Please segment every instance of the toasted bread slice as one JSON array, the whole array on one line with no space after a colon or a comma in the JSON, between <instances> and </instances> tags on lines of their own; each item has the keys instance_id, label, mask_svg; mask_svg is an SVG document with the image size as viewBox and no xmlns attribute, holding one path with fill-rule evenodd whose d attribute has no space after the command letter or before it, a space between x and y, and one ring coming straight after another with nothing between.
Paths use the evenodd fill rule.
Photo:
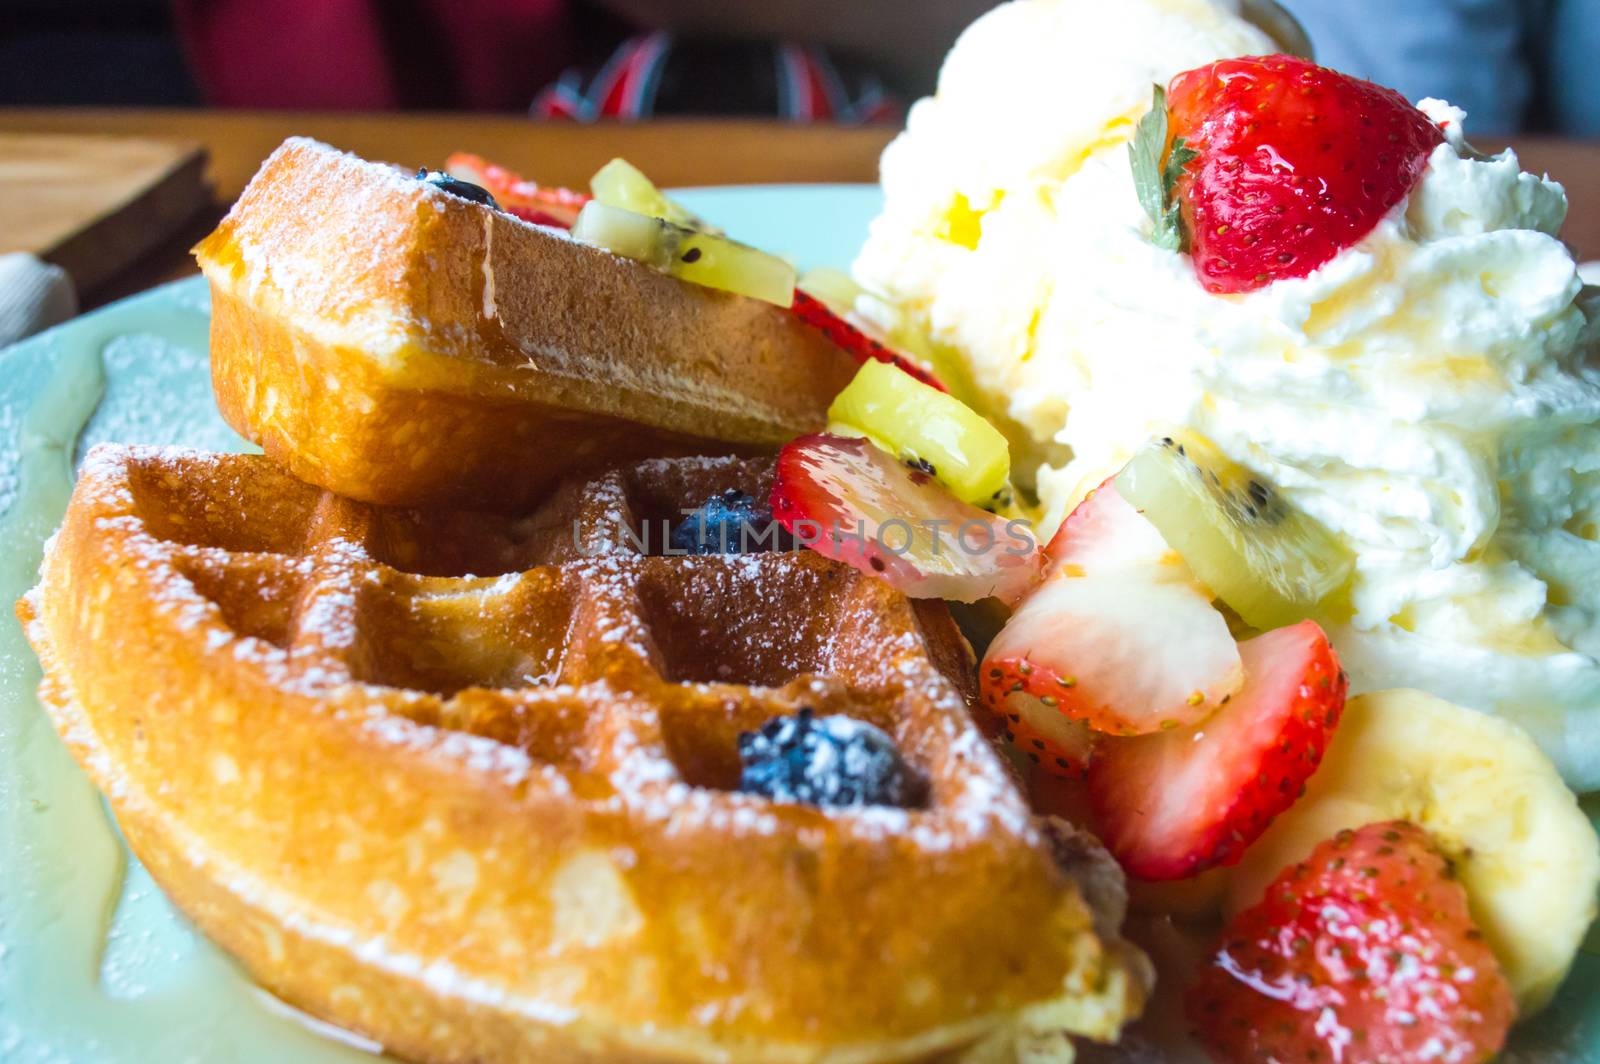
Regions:
<instances>
[{"instance_id":1,"label":"toasted bread slice","mask_svg":"<svg viewBox=\"0 0 1600 1064\"><path fill-rule=\"evenodd\" d=\"M290 138L270 156L220 226L194 249L213 294L212 369L218 404L230 424L305 481L356 499L383 504L524 508L573 470L642 456L760 452L824 424L827 405L855 370L851 357L781 307L688 283L420 182L387 165L367 162L306 138Z\"/></svg>"}]
</instances>

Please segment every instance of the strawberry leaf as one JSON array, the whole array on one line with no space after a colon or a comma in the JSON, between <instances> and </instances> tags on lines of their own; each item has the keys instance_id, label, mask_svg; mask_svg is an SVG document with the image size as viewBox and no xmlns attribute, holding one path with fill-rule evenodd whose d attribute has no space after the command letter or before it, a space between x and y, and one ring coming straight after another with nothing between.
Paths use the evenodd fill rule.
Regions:
<instances>
[{"instance_id":1,"label":"strawberry leaf","mask_svg":"<svg viewBox=\"0 0 1600 1064\"><path fill-rule=\"evenodd\" d=\"M1174 194L1178 180L1189 163L1200 156L1198 152L1187 146L1186 138L1180 136L1175 138L1163 171L1163 184L1166 203L1175 211Z\"/></svg>"},{"instance_id":2,"label":"strawberry leaf","mask_svg":"<svg viewBox=\"0 0 1600 1064\"><path fill-rule=\"evenodd\" d=\"M1197 157L1197 153L1186 146L1183 138L1177 138L1163 165L1162 157L1166 149L1168 118L1165 90L1159 85L1154 85L1152 107L1139 121L1129 148L1130 161L1139 202L1153 223L1150 239L1156 246L1175 251L1185 250L1187 245L1174 195L1177 181L1187 164Z\"/></svg>"},{"instance_id":3,"label":"strawberry leaf","mask_svg":"<svg viewBox=\"0 0 1600 1064\"><path fill-rule=\"evenodd\" d=\"M1164 184L1160 164L1160 157L1165 145L1168 127L1164 90L1158 85L1154 90L1154 104L1137 124L1133 140L1129 143L1129 155L1136 191L1141 205L1152 221L1159 223L1165 207Z\"/></svg>"}]
</instances>

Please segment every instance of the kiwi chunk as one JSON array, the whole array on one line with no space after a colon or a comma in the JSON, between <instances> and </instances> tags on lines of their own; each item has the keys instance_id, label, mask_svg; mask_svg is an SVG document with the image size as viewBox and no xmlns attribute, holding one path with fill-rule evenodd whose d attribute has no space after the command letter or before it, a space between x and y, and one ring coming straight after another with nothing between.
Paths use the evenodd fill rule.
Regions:
<instances>
[{"instance_id":1,"label":"kiwi chunk","mask_svg":"<svg viewBox=\"0 0 1600 1064\"><path fill-rule=\"evenodd\" d=\"M686 281L757 298L784 307L792 305L795 282L795 269L778 257L721 236L687 228L662 219L605 204L597 199L585 204L571 232L574 238L641 262Z\"/></svg>"},{"instance_id":2,"label":"kiwi chunk","mask_svg":"<svg viewBox=\"0 0 1600 1064\"><path fill-rule=\"evenodd\" d=\"M591 177L590 186L594 198L605 205L663 220L682 227L711 231L701 220L661 192L645 174L624 159L614 158Z\"/></svg>"},{"instance_id":3,"label":"kiwi chunk","mask_svg":"<svg viewBox=\"0 0 1600 1064\"><path fill-rule=\"evenodd\" d=\"M1117 491L1149 520L1212 592L1247 624L1258 630L1274 629L1317 616L1349 580L1354 561L1352 554L1321 524L1288 502L1271 484L1229 459L1206 438L1190 431L1176 431L1145 445L1116 477Z\"/></svg>"},{"instance_id":4,"label":"kiwi chunk","mask_svg":"<svg viewBox=\"0 0 1600 1064\"><path fill-rule=\"evenodd\" d=\"M835 399L829 410L829 421L853 427L879 447L939 479L960 499L978 506L991 505L1008 484L1009 454L1006 438L987 421L958 400L919 381L892 364L873 359L864 363L848 386Z\"/></svg>"}]
</instances>

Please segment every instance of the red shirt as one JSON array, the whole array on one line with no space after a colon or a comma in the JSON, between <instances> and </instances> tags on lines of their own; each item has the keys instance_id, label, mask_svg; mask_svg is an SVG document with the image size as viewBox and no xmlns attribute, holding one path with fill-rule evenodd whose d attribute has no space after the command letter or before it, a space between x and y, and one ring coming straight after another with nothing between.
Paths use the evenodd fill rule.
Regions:
<instances>
[{"instance_id":1,"label":"red shirt","mask_svg":"<svg viewBox=\"0 0 1600 1064\"><path fill-rule=\"evenodd\" d=\"M174 0L176 20L207 102L220 106L299 109L374 110L413 107L521 110L577 56L579 41L565 0L278 0Z\"/></svg>"}]
</instances>

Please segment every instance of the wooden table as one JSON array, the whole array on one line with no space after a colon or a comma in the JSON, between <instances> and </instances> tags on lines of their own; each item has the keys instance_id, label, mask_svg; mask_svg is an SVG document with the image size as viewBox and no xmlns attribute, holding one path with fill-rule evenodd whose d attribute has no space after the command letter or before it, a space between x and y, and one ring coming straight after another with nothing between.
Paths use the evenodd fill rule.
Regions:
<instances>
[{"instance_id":1,"label":"wooden table","mask_svg":"<svg viewBox=\"0 0 1600 1064\"><path fill-rule=\"evenodd\" d=\"M210 155L208 171L218 206L127 273L86 296L86 308L195 272L187 249L216 223L224 206L236 198L264 158L288 135L306 134L366 157L413 166L439 166L452 151L474 151L545 183L583 187L595 170L614 156L625 156L663 185L875 181L878 156L893 131L880 129L844 129L736 121L703 121L594 126L534 122L518 116L494 117L452 114L334 114L233 112L178 110L0 109L0 131L129 134L184 138L204 144Z\"/></svg>"},{"instance_id":2,"label":"wooden table","mask_svg":"<svg viewBox=\"0 0 1600 1064\"><path fill-rule=\"evenodd\" d=\"M870 182L876 180L878 156L894 130L800 126L748 121L681 121L590 126L533 122L518 116L493 117L453 114L345 114L230 112L176 110L0 109L0 130L151 135L192 139L206 145L218 208L122 276L86 296L92 306L194 271L186 249L214 224L223 206L236 197L264 157L289 134L308 134L364 156L413 166L439 165L452 150L477 152L545 183L580 186L610 157L623 155L667 186L797 182ZM1525 169L1550 172L1565 183L1573 205L1564 235L1582 259L1600 259L1600 144L1522 137L1515 142ZM1485 138L1480 147L1496 151L1503 144Z\"/></svg>"}]
</instances>

